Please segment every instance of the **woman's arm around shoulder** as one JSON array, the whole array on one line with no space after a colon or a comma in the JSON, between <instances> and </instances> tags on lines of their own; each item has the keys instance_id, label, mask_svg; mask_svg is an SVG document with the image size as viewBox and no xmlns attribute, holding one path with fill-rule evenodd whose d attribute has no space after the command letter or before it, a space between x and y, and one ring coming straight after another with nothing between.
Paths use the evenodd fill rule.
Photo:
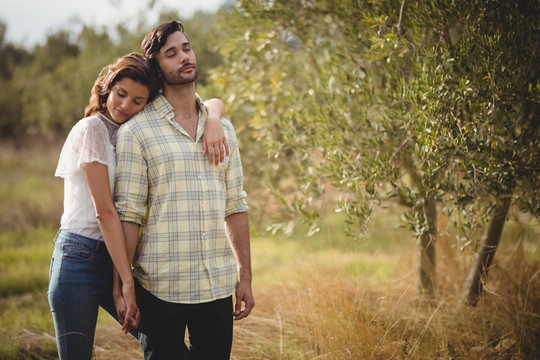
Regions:
<instances>
[{"instance_id":1,"label":"woman's arm around shoulder","mask_svg":"<svg viewBox=\"0 0 540 360\"><path fill-rule=\"evenodd\" d=\"M225 110L224 103L218 99L211 99L204 102L204 104L207 110L207 120L203 138L203 152L204 154L208 153L210 164L218 165L219 163L224 161L225 156L229 156L229 149L228 142L221 124L221 118L223 117Z\"/></svg>"}]
</instances>

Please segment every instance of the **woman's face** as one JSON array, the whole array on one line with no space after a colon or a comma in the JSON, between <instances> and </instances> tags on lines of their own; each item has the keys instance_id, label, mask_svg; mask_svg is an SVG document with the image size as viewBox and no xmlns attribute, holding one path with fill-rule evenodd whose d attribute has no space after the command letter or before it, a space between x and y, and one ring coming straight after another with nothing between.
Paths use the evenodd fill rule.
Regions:
<instances>
[{"instance_id":1,"label":"woman's face","mask_svg":"<svg viewBox=\"0 0 540 360\"><path fill-rule=\"evenodd\" d=\"M128 77L124 77L113 85L107 99L105 115L110 119L119 124L121 124L125 122L144 108L149 96L149 90L147 86L139 83Z\"/></svg>"}]
</instances>

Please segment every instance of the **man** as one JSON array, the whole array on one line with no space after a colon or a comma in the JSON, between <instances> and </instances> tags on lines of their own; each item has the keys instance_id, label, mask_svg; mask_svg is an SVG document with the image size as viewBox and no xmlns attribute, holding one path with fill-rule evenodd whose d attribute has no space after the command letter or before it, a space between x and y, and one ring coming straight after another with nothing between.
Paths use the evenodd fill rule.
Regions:
<instances>
[{"instance_id":1,"label":"man","mask_svg":"<svg viewBox=\"0 0 540 360\"><path fill-rule=\"evenodd\" d=\"M195 55L180 23L173 21L158 26L148 33L142 44L143 55L159 69L163 82L163 92L139 114L119 130L117 144L116 206L122 220L129 253L133 256L133 273L136 279L137 301L140 311L139 339L146 359L182 359L184 334L187 326L193 359L229 359L232 342L233 319L239 320L248 316L254 305L251 282L250 245L249 230L241 161L235 133L231 123L223 118L221 122L227 138L230 154L222 164L214 165L206 160L202 152L202 138L207 114L194 88L198 72ZM233 292L237 297L233 310Z\"/></svg>"}]
</instances>

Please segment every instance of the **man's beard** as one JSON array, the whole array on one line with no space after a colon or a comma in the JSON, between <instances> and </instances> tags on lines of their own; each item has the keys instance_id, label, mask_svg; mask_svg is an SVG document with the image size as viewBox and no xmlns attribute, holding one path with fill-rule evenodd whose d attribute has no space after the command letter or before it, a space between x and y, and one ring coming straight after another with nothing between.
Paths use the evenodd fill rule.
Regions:
<instances>
[{"instance_id":1,"label":"man's beard","mask_svg":"<svg viewBox=\"0 0 540 360\"><path fill-rule=\"evenodd\" d=\"M182 72L186 65L181 68L176 72L162 73L164 82L169 85L179 85L188 84L193 82L197 80L198 74L198 67L193 64L187 64L194 67L194 69L191 73L184 75Z\"/></svg>"}]
</instances>

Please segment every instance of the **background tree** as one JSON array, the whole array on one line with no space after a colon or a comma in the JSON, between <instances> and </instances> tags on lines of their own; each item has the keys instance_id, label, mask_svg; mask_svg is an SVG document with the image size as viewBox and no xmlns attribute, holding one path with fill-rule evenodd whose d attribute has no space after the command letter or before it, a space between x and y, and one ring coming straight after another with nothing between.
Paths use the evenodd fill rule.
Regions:
<instances>
[{"instance_id":1,"label":"background tree","mask_svg":"<svg viewBox=\"0 0 540 360\"><path fill-rule=\"evenodd\" d=\"M231 105L235 114L248 110L246 116L258 135L258 140L270 149L270 159L277 159L264 169L277 195L292 213L301 213L309 220L317 219L311 202L323 195L328 184L336 187L344 195L338 207L348 215L348 233L355 238L364 236L367 223L379 203L389 198L398 197L410 207L409 224L418 236L420 260L418 291L432 293L434 280L435 201L440 186L437 182L440 158L433 154L430 147L424 145L423 124L415 125L423 119L410 110L397 89L411 74L409 59L395 58L401 64L388 73L388 59L372 48L378 27L387 39L394 40L396 36L385 23L389 19L373 15L386 12L398 2L372 3L352 1L241 2L242 10L231 16L228 28L251 29L241 35L229 32L230 46L226 48L224 58L233 60L224 67L228 78L224 82L235 100ZM282 186L294 186L296 190L290 198L279 194L289 194ZM393 17L398 24L399 12Z\"/></svg>"},{"instance_id":2,"label":"background tree","mask_svg":"<svg viewBox=\"0 0 540 360\"><path fill-rule=\"evenodd\" d=\"M19 66L23 66L32 60L32 56L23 48L11 43L6 42L5 38L7 27L5 23L0 22L0 106L3 110L0 114L0 134L3 136L10 136L19 131L23 127L14 120L20 117L21 110L22 106L17 91L13 85L13 72L15 67Z\"/></svg>"},{"instance_id":3,"label":"background tree","mask_svg":"<svg viewBox=\"0 0 540 360\"><path fill-rule=\"evenodd\" d=\"M198 90L204 97L220 96L228 101L227 113L231 115L242 142L247 181L258 219L267 219L269 214L292 215L288 223L275 225L272 229L289 231L301 218L311 224L310 233L316 232L319 214L334 210L346 212L348 234L355 239L366 236L367 224L380 206L395 201L406 206L401 218L416 236L418 247L418 293L433 293L435 282L435 246L437 234L437 216L442 209L470 237L458 245L476 245L474 230L483 227L492 209L497 209L486 243L475 269L488 269L511 201L520 208L538 217L538 138L538 4L531 0L516 2L479 0L471 2L386 0L374 2L354 0L311 0L275 1L253 0L227 6L219 15L197 13L195 17L183 19L172 10L161 13L160 22L181 18L200 59L201 77ZM141 14L133 31L119 24L115 29L85 27L77 35L65 29L49 36L46 43L28 51L4 43L5 26L1 27L2 99L5 111L0 116L2 136L29 134L61 136L83 115L92 84L102 67L128 51L139 51L140 41L150 27ZM468 288L481 289L476 280L486 276L477 270ZM328 191L338 189L339 201L334 205ZM209 81L206 71L217 66ZM280 202L275 207L271 195ZM522 62L517 53L527 56Z\"/></svg>"},{"instance_id":4,"label":"background tree","mask_svg":"<svg viewBox=\"0 0 540 360\"><path fill-rule=\"evenodd\" d=\"M349 235L360 238L365 232L365 226L378 205L394 198L408 207L402 218L415 234L418 242L418 293L433 293L435 277L436 203L443 203L448 214L455 216L458 207L462 212L455 224L471 228L483 225L481 215L496 203L486 197L506 197L503 187L485 185L501 183L501 175L519 163L529 191L538 183L538 172L534 171L538 152L537 140L522 141L523 126L515 126L521 116L515 116L519 109L526 109L527 129L535 135L533 103L538 91L537 68L504 60L496 54L504 53L511 57L528 42L527 55L535 56L538 10L530 0L518 6L513 2L477 1L473 2L425 1L410 3L403 1L261 1L242 1L228 16L224 30L227 34L223 51L225 66L215 73L215 79L232 101L229 105L237 120L243 121L270 154L268 165L251 168L261 172L291 213L299 214L309 221L316 219L314 200L320 199L328 185L336 187L343 195L338 207L348 215ZM505 81L515 81L516 93L495 93L485 88L494 78L487 72L513 65ZM493 15L500 10L512 10L508 16ZM506 39L500 41L503 30L520 29L506 34ZM522 195L525 207L531 208L530 198ZM518 93L530 105L515 100ZM295 192L289 194L283 187L293 187ZM506 23L496 28L497 21ZM473 52L468 46L475 43ZM475 221L466 221L470 215Z\"/></svg>"},{"instance_id":5,"label":"background tree","mask_svg":"<svg viewBox=\"0 0 540 360\"><path fill-rule=\"evenodd\" d=\"M135 27L131 30L122 24L117 24L114 28L82 26L80 32L64 29L48 35L44 44L39 44L29 51L4 42L6 28L5 24L0 24L0 82L2 94L0 102L4 110L0 116L0 137L17 137L30 135L45 136L49 138L64 137L74 123L84 116L84 109L88 102L92 85L104 66L112 62L121 55L134 51L140 51L140 45L144 35L156 24L148 24L143 13L134 21ZM201 89L204 94L204 85L208 70L220 63L221 59L214 47L214 28L217 24L216 15L197 12L196 17L182 19L177 12L170 10L161 13L160 20L181 19L185 24L187 29L191 29L191 40L199 54Z\"/></svg>"},{"instance_id":6,"label":"background tree","mask_svg":"<svg viewBox=\"0 0 540 360\"><path fill-rule=\"evenodd\" d=\"M453 196L460 202L459 211L473 201L481 203L490 215L485 234L479 246L479 251L464 288L464 302L474 305L481 290L497 248L504 224L512 204L520 210L538 217L540 210L538 193L540 186L540 64L540 4L536 1L480 1L475 3L450 3L442 14L447 24L440 29L444 37L453 60L452 76L446 84L454 95L441 99L449 104L448 116L457 119L450 133L459 151L462 178L457 178Z\"/></svg>"}]
</instances>

